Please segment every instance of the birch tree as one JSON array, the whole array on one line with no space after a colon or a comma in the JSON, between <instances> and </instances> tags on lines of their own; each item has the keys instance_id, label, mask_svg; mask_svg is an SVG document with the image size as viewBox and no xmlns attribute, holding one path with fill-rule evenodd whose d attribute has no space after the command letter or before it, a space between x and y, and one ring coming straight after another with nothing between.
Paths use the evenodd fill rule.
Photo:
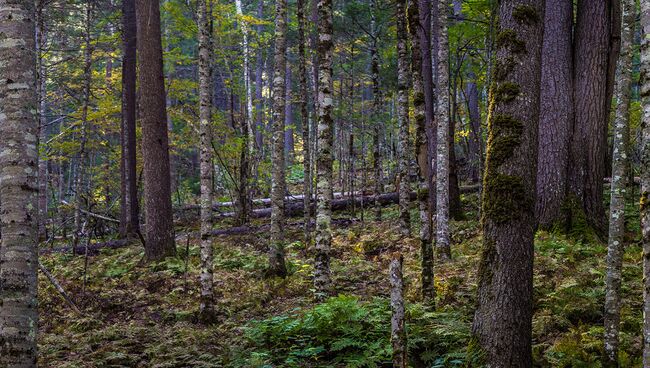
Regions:
<instances>
[{"instance_id":1,"label":"birch tree","mask_svg":"<svg viewBox=\"0 0 650 368\"><path fill-rule=\"evenodd\" d=\"M310 240L311 204L312 197L311 152L310 148L311 142L310 125L308 113L308 97L307 74L306 56L305 19L305 0L298 0L297 5L298 35L298 63L299 85L298 101L300 106L300 112L302 128L303 148L303 171L304 175L303 188L304 199L303 197L304 235L305 243L309 244Z\"/></svg>"},{"instance_id":2,"label":"birch tree","mask_svg":"<svg viewBox=\"0 0 650 368\"><path fill-rule=\"evenodd\" d=\"M397 107L398 127L399 131L398 138L398 170L397 187L399 194L399 203L400 233L404 236L409 236L411 222L409 209L410 183L409 167L410 162L409 158L411 154L409 140L409 93L410 73L409 68L410 64L408 54L408 37L406 7L406 0L397 0L396 5L397 41L397 59L398 71L397 80L398 98Z\"/></svg>"},{"instance_id":3,"label":"birch tree","mask_svg":"<svg viewBox=\"0 0 650 368\"><path fill-rule=\"evenodd\" d=\"M36 93L36 72L35 17L33 1L14 1L0 0L0 32L3 36L0 46L0 117L0 153L0 195L2 199L0 217L2 236L0 243L0 311L0 367L37 367L37 344L38 312L37 308L38 220L37 136L39 125L35 111L38 101Z\"/></svg>"}]
</instances>

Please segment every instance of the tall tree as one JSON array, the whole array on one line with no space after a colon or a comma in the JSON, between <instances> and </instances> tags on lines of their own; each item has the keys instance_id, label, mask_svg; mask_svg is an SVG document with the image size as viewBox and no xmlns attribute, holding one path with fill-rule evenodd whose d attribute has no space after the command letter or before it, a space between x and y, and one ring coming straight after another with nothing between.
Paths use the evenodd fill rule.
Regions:
<instances>
[{"instance_id":1,"label":"tall tree","mask_svg":"<svg viewBox=\"0 0 650 368\"><path fill-rule=\"evenodd\" d=\"M47 138L47 99L46 80L45 55L46 49L47 37L45 22L45 0L36 0L36 26L35 30L37 54L38 78L37 86L38 90L39 132L39 151L44 144ZM46 225L48 210L47 181L48 181L48 161L43 157L39 157L38 169L39 185L39 193L38 206L39 210L38 227L39 240L43 240L47 238L47 229Z\"/></svg>"},{"instance_id":2,"label":"tall tree","mask_svg":"<svg viewBox=\"0 0 650 368\"><path fill-rule=\"evenodd\" d=\"M317 298L322 299L330 293L331 286L330 271L330 255L332 239L331 220L332 209L331 204L333 193L332 189L333 181L333 136L332 132L333 126L332 111L333 107L332 84L333 26L332 0L318 0L318 120L317 197L315 247L316 251L314 273L314 285Z\"/></svg>"},{"instance_id":3,"label":"tall tree","mask_svg":"<svg viewBox=\"0 0 650 368\"><path fill-rule=\"evenodd\" d=\"M142 139L144 170L144 203L146 215L146 235L145 256L150 262L176 254L172 213L170 177L170 166L165 89L164 80L160 20L160 7L159 0L136 0L137 30L137 56L139 67L138 80L140 88L140 113L142 129Z\"/></svg>"},{"instance_id":4,"label":"tall tree","mask_svg":"<svg viewBox=\"0 0 650 368\"><path fill-rule=\"evenodd\" d=\"M450 195L449 176L450 154L450 119L449 112L450 108L449 85L449 46L447 28L447 23L449 8L449 3L445 0L438 0L438 57L437 72L438 76L437 99L438 104L436 112L437 128L436 157L436 245L439 256L443 261L451 259L449 224L449 205Z\"/></svg>"},{"instance_id":5,"label":"tall tree","mask_svg":"<svg viewBox=\"0 0 650 368\"><path fill-rule=\"evenodd\" d=\"M398 136L398 177L397 182L399 195L400 231L402 235L409 236L411 222L409 209L410 203L410 158L411 156L409 140L409 91L410 75L409 68L410 64L408 56L408 38L406 4L406 0L397 0L396 5L397 41L397 57L398 73L397 77L398 85L398 96L397 111L399 135Z\"/></svg>"},{"instance_id":6,"label":"tall tree","mask_svg":"<svg viewBox=\"0 0 650 368\"><path fill-rule=\"evenodd\" d=\"M568 0L546 0L544 31L540 101L541 107L539 125L537 200L536 209L537 222L541 228L548 229L556 225L564 223L562 209L566 204L570 141L573 118L573 61L572 50L573 4Z\"/></svg>"},{"instance_id":7,"label":"tall tree","mask_svg":"<svg viewBox=\"0 0 650 368\"><path fill-rule=\"evenodd\" d=\"M123 49L122 74L122 104L121 145L122 152L121 167L122 176L121 217L121 230L122 236L135 236L139 231L139 206L137 186L137 175L136 110L137 106L136 95L136 54L137 30L135 0L122 0L122 27Z\"/></svg>"},{"instance_id":8,"label":"tall tree","mask_svg":"<svg viewBox=\"0 0 650 368\"><path fill-rule=\"evenodd\" d=\"M0 134L3 138L0 142L0 171L2 175L0 182L2 236L0 246L0 367L37 367L37 343L38 313L37 309L38 219L37 137L39 125L35 111L38 101L36 93L36 59L34 2L0 0L0 32L3 36L3 41L0 45L0 117Z\"/></svg>"},{"instance_id":9,"label":"tall tree","mask_svg":"<svg viewBox=\"0 0 650 368\"><path fill-rule=\"evenodd\" d=\"M371 74L373 97L372 105L373 129L373 168L375 179L374 187L375 197L374 210L375 220L381 220L382 214L382 210L378 200L378 195L382 193L384 188L383 183L383 170L381 156L381 127L380 118L382 102L381 104L380 84L379 61L378 40L376 16L377 9L376 0L370 0L370 10L371 16L370 33L372 38L370 47L371 69Z\"/></svg>"},{"instance_id":10,"label":"tall tree","mask_svg":"<svg viewBox=\"0 0 650 368\"><path fill-rule=\"evenodd\" d=\"M285 143L285 111L286 71L287 31L287 5L286 0L276 0L275 33L274 73L273 82L273 119L272 142L272 168L271 197L272 201L271 224L269 255L269 274L282 277L286 276L286 269L283 244L284 238L284 200L286 192L285 163L284 147Z\"/></svg>"},{"instance_id":11,"label":"tall tree","mask_svg":"<svg viewBox=\"0 0 650 368\"><path fill-rule=\"evenodd\" d=\"M311 142L310 125L308 113L308 95L306 54L305 19L305 0L298 0L297 7L298 33L298 61L299 87L298 99L300 107L301 125L302 123L304 181L303 184L304 237L306 243L309 244L311 236L310 233L311 211L312 188L311 161L310 148Z\"/></svg>"},{"instance_id":12,"label":"tall tree","mask_svg":"<svg viewBox=\"0 0 650 368\"><path fill-rule=\"evenodd\" d=\"M531 0L504 0L499 3L498 39L488 124L488 142L482 208L483 247L478 272L478 305L475 316L473 330L479 344L486 354L486 365L496 367L531 367L532 362L533 248L537 150L542 39L544 12L543 1Z\"/></svg>"},{"instance_id":13,"label":"tall tree","mask_svg":"<svg viewBox=\"0 0 650 368\"><path fill-rule=\"evenodd\" d=\"M198 7L198 31L199 53L198 57L199 79L199 90L200 140L200 168L201 208L200 212L201 222L200 228L201 242L201 295L200 314L203 322L211 322L214 317L213 284L213 266L212 262L213 254L212 243L210 235L212 229L213 173L212 143L211 98L212 79L211 56L212 55L210 17L206 0L199 0Z\"/></svg>"},{"instance_id":14,"label":"tall tree","mask_svg":"<svg viewBox=\"0 0 650 368\"><path fill-rule=\"evenodd\" d=\"M640 0L641 23L640 73L641 95L643 112L642 117L641 180L640 216L641 221L643 252L643 281L644 285L643 300L643 367L650 366L650 0Z\"/></svg>"}]
</instances>

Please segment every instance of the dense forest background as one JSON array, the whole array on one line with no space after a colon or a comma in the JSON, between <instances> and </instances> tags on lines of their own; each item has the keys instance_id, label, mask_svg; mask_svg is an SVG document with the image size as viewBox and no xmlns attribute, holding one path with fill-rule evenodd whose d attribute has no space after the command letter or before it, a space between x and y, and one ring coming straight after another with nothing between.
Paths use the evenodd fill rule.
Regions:
<instances>
[{"instance_id":1,"label":"dense forest background","mask_svg":"<svg viewBox=\"0 0 650 368\"><path fill-rule=\"evenodd\" d=\"M292 367L650 367L650 9L650 0L147 0L0 0L0 282L0 367Z\"/></svg>"}]
</instances>

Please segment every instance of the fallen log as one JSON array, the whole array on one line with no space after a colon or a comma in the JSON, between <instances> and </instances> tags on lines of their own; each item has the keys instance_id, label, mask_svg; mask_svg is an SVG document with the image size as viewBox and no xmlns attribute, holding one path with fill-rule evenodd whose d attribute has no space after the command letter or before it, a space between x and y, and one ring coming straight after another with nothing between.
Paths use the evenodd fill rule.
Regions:
<instances>
[{"instance_id":1,"label":"fallen log","mask_svg":"<svg viewBox=\"0 0 650 368\"><path fill-rule=\"evenodd\" d=\"M125 246L129 244L129 240L125 239L118 239L104 242L96 243L88 245L88 255L94 255L98 254L100 249L108 248L113 249L117 249ZM74 247L74 253L72 247L65 247L47 248L39 250L39 254L66 253L73 252L73 254L78 255L84 255L86 251L86 246L80 246Z\"/></svg>"}]
</instances>

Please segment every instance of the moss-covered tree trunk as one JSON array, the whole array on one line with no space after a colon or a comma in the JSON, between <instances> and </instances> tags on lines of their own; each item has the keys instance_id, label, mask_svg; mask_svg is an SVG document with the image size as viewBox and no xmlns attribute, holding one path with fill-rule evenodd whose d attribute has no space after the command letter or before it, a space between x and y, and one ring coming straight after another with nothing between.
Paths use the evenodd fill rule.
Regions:
<instances>
[{"instance_id":1,"label":"moss-covered tree trunk","mask_svg":"<svg viewBox=\"0 0 650 368\"><path fill-rule=\"evenodd\" d=\"M449 82L449 49L447 29L447 18L449 7L448 0L437 0L439 18L438 25L438 56L437 73L438 77L437 94L437 108L436 112L437 128L436 158L436 246L440 260L451 260L449 224L449 206L450 194L449 177L450 155L450 118L449 114L450 108L450 99L448 86Z\"/></svg>"},{"instance_id":2,"label":"moss-covered tree trunk","mask_svg":"<svg viewBox=\"0 0 650 368\"><path fill-rule=\"evenodd\" d=\"M277 0L275 15L275 43L273 89L273 117L271 161L272 165L271 182L271 195L272 205L269 256L269 275L286 277L286 269L284 251L284 201L286 190L284 140L285 142L285 98L286 82L287 20L287 5L286 0Z\"/></svg>"},{"instance_id":3,"label":"moss-covered tree trunk","mask_svg":"<svg viewBox=\"0 0 650 368\"><path fill-rule=\"evenodd\" d=\"M412 154L410 150L409 135L409 94L410 72L409 68L410 64L408 54L408 36L406 6L406 0L396 0L396 7L397 39L397 65L398 69L397 82L397 97L398 138L398 144L397 151L398 161L397 182L400 201L399 202L400 233L405 236L409 236L411 222L409 209L410 205L409 192L410 194L410 158Z\"/></svg>"},{"instance_id":4,"label":"moss-covered tree trunk","mask_svg":"<svg viewBox=\"0 0 650 368\"><path fill-rule=\"evenodd\" d=\"M562 209L566 201L570 143L573 118L573 60L572 51L573 3L565 0L546 0L542 66L538 155L538 170L536 215L539 227L549 229L556 225L562 225L567 221L563 217Z\"/></svg>"},{"instance_id":5,"label":"moss-covered tree trunk","mask_svg":"<svg viewBox=\"0 0 650 368\"><path fill-rule=\"evenodd\" d=\"M333 140L332 131L333 127L332 112L333 108L332 85L333 27L332 0L318 0L318 58L319 64L318 77L318 133L317 180L316 241L316 247L314 278L314 286L317 299L323 299L331 292L330 265L330 257L332 238L331 222L332 208L331 210L333 175L333 154L332 150Z\"/></svg>"},{"instance_id":6,"label":"moss-covered tree trunk","mask_svg":"<svg viewBox=\"0 0 650 368\"><path fill-rule=\"evenodd\" d=\"M136 0L137 32L137 56L139 68L138 79L140 91L139 97L144 171L144 204L146 216L146 236L145 257L150 261L159 260L176 254L172 213L170 162L163 63L159 0Z\"/></svg>"},{"instance_id":7,"label":"moss-covered tree trunk","mask_svg":"<svg viewBox=\"0 0 650 368\"><path fill-rule=\"evenodd\" d=\"M212 143L211 98L211 83L212 79L211 66L211 43L210 20L208 11L207 0L199 0L198 7L198 32L199 52L198 57L199 79L200 151L200 185L201 191L200 196L201 208L200 212L201 222L200 226L201 244L201 268L200 281L201 287L200 314L203 322L211 322L214 316L213 287L213 265L212 261L213 255L212 243L210 235L212 229L213 173Z\"/></svg>"},{"instance_id":8,"label":"moss-covered tree trunk","mask_svg":"<svg viewBox=\"0 0 650 368\"><path fill-rule=\"evenodd\" d=\"M633 43L635 16L635 0L622 0L621 54L618 63L618 69L615 92L616 96L616 110L614 126L610 204L606 283L605 309L604 318L604 347L605 351L604 366L609 367L618 367L618 355L621 295L620 297L622 262L624 247L625 223L625 206L628 152L626 135L628 130L629 121L630 92L632 84L632 71Z\"/></svg>"},{"instance_id":9,"label":"moss-covered tree trunk","mask_svg":"<svg viewBox=\"0 0 650 368\"><path fill-rule=\"evenodd\" d=\"M650 367L650 0L641 0L641 26L642 30L641 37L640 62L642 110L643 108L642 122L641 173L641 186L640 211L643 251L643 291L643 320L643 367Z\"/></svg>"},{"instance_id":10,"label":"moss-covered tree trunk","mask_svg":"<svg viewBox=\"0 0 650 368\"><path fill-rule=\"evenodd\" d=\"M490 93L487 154L482 201L482 214L483 246L478 273L478 304L474 320L473 331L479 345L485 353L487 365L493 367L532 367L532 359L533 256L535 193L541 64L541 56L544 10L543 1L531 0L505 0L500 2L494 78Z\"/></svg>"},{"instance_id":11,"label":"moss-covered tree trunk","mask_svg":"<svg viewBox=\"0 0 650 368\"><path fill-rule=\"evenodd\" d=\"M0 193L2 199L0 215L2 234L0 245L0 367L37 367L37 337L38 315L37 307L38 219L37 137L39 123L35 113L38 101L36 91L37 68L36 59L34 2L30 1L14 1L0 0L0 33L2 37L0 44L0 117L0 134L3 138L0 142Z\"/></svg>"}]
</instances>

